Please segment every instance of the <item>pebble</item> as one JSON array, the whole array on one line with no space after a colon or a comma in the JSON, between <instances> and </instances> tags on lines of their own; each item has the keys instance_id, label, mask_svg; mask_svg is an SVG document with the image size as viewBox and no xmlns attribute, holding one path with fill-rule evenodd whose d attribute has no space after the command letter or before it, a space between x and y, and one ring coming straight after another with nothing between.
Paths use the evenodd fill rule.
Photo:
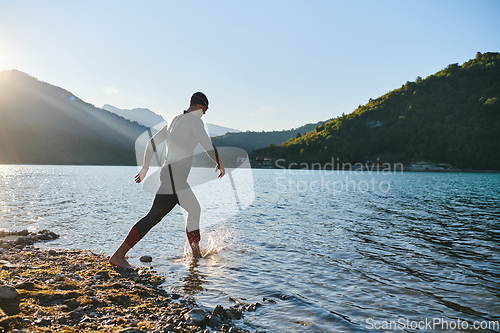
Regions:
<instances>
[{"instance_id":1,"label":"pebble","mask_svg":"<svg viewBox=\"0 0 500 333\"><path fill-rule=\"evenodd\" d=\"M30 291L34 289L34 282L26 281L19 283L14 286L17 289L27 290Z\"/></svg>"},{"instance_id":2,"label":"pebble","mask_svg":"<svg viewBox=\"0 0 500 333\"><path fill-rule=\"evenodd\" d=\"M109 273L106 271L103 270L98 272L97 273L95 277L98 278L102 279L107 280L110 278Z\"/></svg>"},{"instance_id":3,"label":"pebble","mask_svg":"<svg viewBox=\"0 0 500 333\"><path fill-rule=\"evenodd\" d=\"M224 308L220 305L216 305L216 306L213 311L213 315L216 316L222 317L225 316L225 312Z\"/></svg>"},{"instance_id":4,"label":"pebble","mask_svg":"<svg viewBox=\"0 0 500 333\"><path fill-rule=\"evenodd\" d=\"M271 303L275 303L277 302L273 300L265 297L262 298L262 299L265 303L266 301Z\"/></svg>"},{"instance_id":5,"label":"pebble","mask_svg":"<svg viewBox=\"0 0 500 333\"><path fill-rule=\"evenodd\" d=\"M222 324L222 320L217 316L216 315L212 315L212 316L207 317L209 325L214 327L219 325Z\"/></svg>"},{"instance_id":6,"label":"pebble","mask_svg":"<svg viewBox=\"0 0 500 333\"><path fill-rule=\"evenodd\" d=\"M72 299L65 300L63 304L68 306L69 308L76 309L79 305L78 301L76 299L72 298Z\"/></svg>"},{"instance_id":7,"label":"pebble","mask_svg":"<svg viewBox=\"0 0 500 333\"><path fill-rule=\"evenodd\" d=\"M65 278L63 274L59 273L55 275L54 280L57 281L64 281Z\"/></svg>"},{"instance_id":8,"label":"pebble","mask_svg":"<svg viewBox=\"0 0 500 333\"><path fill-rule=\"evenodd\" d=\"M50 319L44 318L37 318L33 323L34 325L39 326L48 326L52 324L52 321Z\"/></svg>"},{"instance_id":9,"label":"pebble","mask_svg":"<svg viewBox=\"0 0 500 333\"><path fill-rule=\"evenodd\" d=\"M205 323L206 315L207 315L205 311L201 309L197 308L195 308L184 314L184 317L186 321L186 324L189 325L201 326Z\"/></svg>"},{"instance_id":10,"label":"pebble","mask_svg":"<svg viewBox=\"0 0 500 333\"><path fill-rule=\"evenodd\" d=\"M142 262L148 262L146 263L152 262L152 257L148 255L143 255L145 256L141 256L139 260Z\"/></svg>"},{"instance_id":11,"label":"pebble","mask_svg":"<svg viewBox=\"0 0 500 333\"><path fill-rule=\"evenodd\" d=\"M15 288L10 286L0 286L0 299L13 299L17 298L19 294Z\"/></svg>"}]
</instances>

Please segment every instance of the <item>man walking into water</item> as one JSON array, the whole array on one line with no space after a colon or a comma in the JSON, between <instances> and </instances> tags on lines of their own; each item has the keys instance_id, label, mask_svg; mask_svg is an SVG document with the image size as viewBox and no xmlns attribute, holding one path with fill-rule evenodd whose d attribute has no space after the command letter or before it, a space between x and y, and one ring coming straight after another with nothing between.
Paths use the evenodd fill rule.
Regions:
<instances>
[{"instance_id":1,"label":"man walking into water","mask_svg":"<svg viewBox=\"0 0 500 333\"><path fill-rule=\"evenodd\" d=\"M225 170L216 150L205 130L201 117L207 112L209 103L207 97L202 92L196 92L191 97L189 108L177 116L154 135L148 143L145 151L143 165L135 180L139 184L146 176L157 145L166 140L166 156L160 174L161 184L156 194L149 212L132 227L125 239L109 260L109 263L115 266L126 268L132 267L125 258L126 253L154 226L178 204L188 213L185 227L188 241L192 251L193 257L201 257L201 252L199 247L200 237L199 224L201 209L199 204L187 181L192 164L194 150L199 143L208 155L216 164L216 168L219 172L218 177L224 177Z\"/></svg>"}]
</instances>

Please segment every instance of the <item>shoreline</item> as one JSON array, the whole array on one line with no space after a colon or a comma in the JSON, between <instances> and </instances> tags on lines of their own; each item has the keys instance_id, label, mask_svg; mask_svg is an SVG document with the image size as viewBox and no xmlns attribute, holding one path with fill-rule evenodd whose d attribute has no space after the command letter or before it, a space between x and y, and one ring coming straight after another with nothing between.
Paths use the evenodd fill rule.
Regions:
<instances>
[{"instance_id":1,"label":"shoreline","mask_svg":"<svg viewBox=\"0 0 500 333\"><path fill-rule=\"evenodd\" d=\"M364 171L371 172L412 172L423 173L428 172L451 173L500 173L500 170L486 170L464 169L458 169L454 168L450 170L413 170L408 168L410 167L406 167L402 170L398 169L398 170L380 168L368 169L364 169L362 170L353 168L349 170L345 169L319 169L322 171L341 171L345 172L349 171L356 172L354 171L360 172ZM87 167L132 167L141 168L136 165L116 165L94 164L25 164L20 164L0 163L0 166L64 166ZM252 165L251 169L262 170L270 169L285 170L314 170L316 169L295 168L291 168L275 167L274 165L268 166L264 166Z\"/></svg>"},{"instance_id":2,"label":"shoreline","mask_svg":"<svg viewBox=\"0 0 500 333\"><path fill-rule=\"evenodd\" d=\"M213 310L201 309L194 300L166 290L161 286L165 279L150 267L142 267L131 269L116 268L108 264L108 256L87 250L60 249L56 250L34 247L35 242L54 240L59 236L45 229L35 233L24 230L13 232L0 231L0 332L111 332L130 333L153 332L249 332L234 325L231 319L241 319L246 311L254 311L259 304L249 304L239 303L225 309L218 304Z\"/></svg>"}]
</instances>

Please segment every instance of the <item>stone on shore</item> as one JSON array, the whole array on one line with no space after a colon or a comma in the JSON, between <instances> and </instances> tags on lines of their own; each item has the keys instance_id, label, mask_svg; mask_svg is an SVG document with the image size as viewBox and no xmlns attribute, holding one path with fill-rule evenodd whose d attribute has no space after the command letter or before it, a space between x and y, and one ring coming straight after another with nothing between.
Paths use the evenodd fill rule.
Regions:
<instances>
[{"instance_id":1,"label":"stone on shore","mask_svg":"<svg viewBox=\"0 0 500 333\"><path fill-rule=\"evenodd\" d=\"M0 286L0 299L5 299L9 300L17 298L19 294L15 288L14 287L6 286Z\"/></svg>"},{"instance_id":2,"label":"stone on shore","mask_svg":"<svg viewBox=\"0 0 500 333\"><path fill-rule=\"evenodd\" d=\"M19 283L14 286L16 289L29 290L27 291L33 290L35 285L34 282L28 281L24 281Z\"/></svg>"},{"instance_id":3,"label":"stone on shore","mask_svg":"<svg viewBox=\"0 0 500 333\"><path fill-rule=\"evenodd\" d=\"M143 255L145 256L141 256L139 260L142 262L148 262L146 263L152 262L152 257L148 255Z\"/></svg>"},{"instance_id":4,"label":"stone on shore","mask_svg":"<svg viewBox=\"0 0 500 333\"><path fill-rule=\"evenodd\" d=\"M201 309L197 308L195 308L184 314L184 317L186 321L186 324L189 325L202 326L205 322L206 316L206 312Z\"/></svg>"}]
</instances>

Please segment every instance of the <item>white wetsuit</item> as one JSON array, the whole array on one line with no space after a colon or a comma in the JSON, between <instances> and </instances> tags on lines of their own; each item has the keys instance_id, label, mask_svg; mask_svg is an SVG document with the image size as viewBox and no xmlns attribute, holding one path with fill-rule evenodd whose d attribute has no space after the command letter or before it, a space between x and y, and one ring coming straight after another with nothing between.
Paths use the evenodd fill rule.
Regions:
<instances>
[{"instance_id":1,"label":"white wetsuit","mask_svg":"<svg viewBox=\"0 0 500 333\"><path fill-rule=\"evenodd\" d=\"M214 161L218 158L217 153L204 127L202 120L197 116L187 111L177 116L154 135L146 147L145 160L150 161L154 153L155 147L166 140L166 155L161 172L161 183L149 212L132 227L125 241L132 247L155 225L178 204L187 211L186 230L189 239L190 233L197 232L199 238L199 225L201 209L197 199L187 181L192 165L194 150L199 143Z\"/></svg>"}]
</instances>

